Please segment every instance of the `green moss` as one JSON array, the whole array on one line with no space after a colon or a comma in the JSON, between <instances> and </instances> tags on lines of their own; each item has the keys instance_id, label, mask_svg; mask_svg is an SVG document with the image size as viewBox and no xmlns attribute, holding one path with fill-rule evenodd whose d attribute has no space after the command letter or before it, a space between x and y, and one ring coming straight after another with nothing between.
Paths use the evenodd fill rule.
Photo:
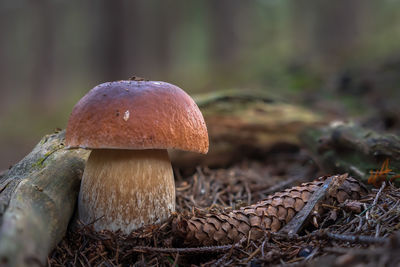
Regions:
<instances>
[{"instance_id":1,"label":"green moss","mask_svg":"<svg viewBox=\"0 0 400 267\"><path fill-rule=\"evenodd\" d=\"M47 142L47 136L46 136L42 138L39 144L42 145Z\"/></svg>"},{"instance_id":2,"label":"green moss","mask_svg":"<svg viewBox=\"0 0 400 267\"><path fill-rule=\"evenodd\" d=\"M64 145L62 144L56 144L49 149L51 150L47 152L32 165L33 168L43 168L45 165L45 161L54 153L59 150L64 148Z\"/></svg>"}]
</instances>

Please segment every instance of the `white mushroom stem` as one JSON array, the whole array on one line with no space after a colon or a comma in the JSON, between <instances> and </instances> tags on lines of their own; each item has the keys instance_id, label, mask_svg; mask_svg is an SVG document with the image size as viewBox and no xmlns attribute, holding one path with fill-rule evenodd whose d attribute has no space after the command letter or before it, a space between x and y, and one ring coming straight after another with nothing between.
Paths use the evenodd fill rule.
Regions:
<instances>
[{"instance_id":1,"label":"white mushroom stem","mask_svg":"<svg viewBox=\"0 0 400 267\"><path fill-rule=\"evenodd\" d=\"M172 167L166 150L123 150L97 149L92 151L85 168L80 189L78 205L79 219L86 224L94 222L94 228L98 231L105 229L113 231L120 230L126 234L145 225L159 223L166 220L175 210L175 188Z\"/></svg>"}]
</instances>

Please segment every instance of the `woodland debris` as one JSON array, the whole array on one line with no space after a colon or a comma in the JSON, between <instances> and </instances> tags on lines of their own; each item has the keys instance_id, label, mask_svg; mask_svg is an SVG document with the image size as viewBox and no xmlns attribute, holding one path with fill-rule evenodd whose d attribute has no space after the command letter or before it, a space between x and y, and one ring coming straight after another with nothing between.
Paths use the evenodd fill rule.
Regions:
<instances>
[{"instance_id":1,"label":"woodland debris","mask_svg":"<svg viewBox=\"0 0 400 267\"><path fill-rule=\"evenodd\" d=\"M400 136L392 134L381 133L368 129L362 127L354 123L347 123L337 122L330 125L331 126L317 128L311 127L305 130L301 136L302 142L311 153L316 162L326 171L334 173L347 173L367 184L371 170L374 174L379 171L381 165L386 161L390 161L392 175L386 176L390 179L392 176L400 173Z\"/></svg>"},{"instance_id":2,"label":"woodland debris","mask_svg":"<svg viewBox=\"0 0 400 267\"><path fill-rule=\"evenodd\" d=\"M347 211L348 202L338 205L334 204L326 206L327 211L321 215L319 226L315 231L311 224L297 235L291 236L272 232L264 235L258 240L245 240L234 244L234 248L218 252L217 247L229 247L233 244L203 248L209 250L215 248L218 253L198 253L203 247L195 248L187 253L181 253L180 249L188 249L183 242L174 242L174 233L171 228L171 221L162 225L156 225L133 232L130 236L108 232L96 233L88 226L68 231L67 235L52 253L49 262L50 266L72 266L76 265L97 266L102 264L127 265L153 265L170 266L177 258L177 264L181 266L192 265L215 266L244 265L260 265L283 264L292 261L298 262L301 266L308 265L319 259L325 259L327 252L332 258L323 262L331 266L340 256L350 254L358 255L357 251L363 251L362 256L354 258L354 262L369 263L389 262L384 258L395 259L399 246L391 244L391 237L397 230L400 223L400 190L389 183L381 192L376 204L377 209L372 209L373 203L379 190L374 188L368 195L352 203L362 209L358 212ZM176 186L181 189L177 194L177 207L180 212L191 212L194 201L209 212L220 210L219 206L224 202L228 203L231 196L245 201L249 198L243 184L248 183L253 201L259 201L266 187L277 183L272 166L277 168L277 174L283 171L275 161L268 160L264 163L244 162L226 169L213 170L201 169L194 175L184 179L178 178ZM376 224L380 225L378 239L385 238L390 244L371 244L363 241L363 237L353 242L330 238L327 233L332 233L341 237L368 236L375 240ZM286 171L280 179L290 177L291 169L298 170L296 161L287 160L287 155L273 155L279 161L286 161ZM151 247L145 252L136 252L134 247ZM169 252L154 252L152 248L163 249L173 249ZM330 219L330 212L337 212L336 220ZM329 249L334 247L342 252L330 252ZM268 178L263 180L258 177L263 175Z\"/></svg>"},{"instance_id":3,"label":"woodland debris","mask_svg":"<svg viewBox=\"0 0 400 267\"><path fill-rule=\"evenodd\" d=\"M259 240L267 231L277 232L286 224L291 221L294 216L304 208L314 193L324 186L330 190L329 196L324 203L342 203L348 199L358 199L367 193L363 186L356 180L346 176L322 177L315 181L298 186L273 194L266 199L255 204L235 210L227 212L218 212L206 214L196 214L189 218L178 217L173 223L173 229L177 235L181 237L186 245L195 246L203 245L204 246L230 244L237 242L242 238L246 237L250 240ZM336 188L329 187L330 183L333 183L343 178L338 184ZM317 200L322 198L326 192L323 189L316 199ZM324 211L319 207L315 210L320 214Z\"/></svg>"}]
</instances>

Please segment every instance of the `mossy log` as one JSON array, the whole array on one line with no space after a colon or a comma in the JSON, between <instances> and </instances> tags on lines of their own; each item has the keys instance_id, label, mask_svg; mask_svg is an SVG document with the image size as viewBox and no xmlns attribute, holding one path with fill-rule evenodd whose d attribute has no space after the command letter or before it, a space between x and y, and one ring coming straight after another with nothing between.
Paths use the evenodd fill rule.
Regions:
<instances>
[{"instance_id":1,"label":"mossy log","mask_svg":"<svg viewBox=\"0 0 400 267\"><path fill-rule=\"evenodd\" d=\"M174 167L178 167L181 170L193 170L196 166L201 165L212 167L224 167L244 158L254 156L259 156L264 154L275 146L281 144L298 146L300 142L297 134L305 128L319 124L323 119L319 116L302 107L286 103L268 95L267 93L258 91L246 91L232 90L206 94L195 98L195 100L203 114L207 125L210 141L210 147L207 155L177 151L171 151L171 160Z\"/></svg>"},{"instance_id":2,"label":"mossy log","mask_svg":"<svg viewBox=\"0 0 400 267\"><path fill-rule=\"evenodd\" d=\"M84 167L88 152L83 150L65 150L64 145L64 131L44 137L36 147L24 159L0 176L0 217L1 221L0 234L0 265L5 266L42 266L46 264L48 254L61 239L64 235L73 212L79 189L80 180Z\"/></svg>"},{"instance_id":3,"label":"mossy log","mask_svg":"<svg viewBox=\"0 0 400 267\"><path fill-rule=\"evenodd\" d=\"M309 128L301 135L301 139L304 144L309 150L321 167L326 171L332 173L342 173L346 172L366 183L372 172L379 170L386 159L389 159L389 166L393 174L400 174L400 137L394 134L380 133L362 127L353 123L333 123L332 125L320 128Z\"/></svg>"}]
</instances>

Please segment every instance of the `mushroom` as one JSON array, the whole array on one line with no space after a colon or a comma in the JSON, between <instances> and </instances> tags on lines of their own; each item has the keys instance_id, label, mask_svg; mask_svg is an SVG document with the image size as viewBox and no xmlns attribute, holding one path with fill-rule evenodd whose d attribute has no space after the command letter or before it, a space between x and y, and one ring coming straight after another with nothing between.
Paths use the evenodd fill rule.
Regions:
<instances>
[{"instance_id":1,"label":"mushroom","mask_svg":"<svg viewBox=\"0 0 400 267\"><path fill-rule=\"evenodd\" d=\"M70 148L81 148L92 149L83 174L78 201L78 217L85 224L93 223L96 231L105 229L113 231L120 230L126 234L145 225L164 222L175 210L175 188L173 172L167 149L177 149L207 154L209 143L206 125L198 107L191 97L178 87L169 83L152 81L115 81L101 84L89 91L75 106L70 116L66 131L66 146Z\"/></svg>"}]
</instances>

